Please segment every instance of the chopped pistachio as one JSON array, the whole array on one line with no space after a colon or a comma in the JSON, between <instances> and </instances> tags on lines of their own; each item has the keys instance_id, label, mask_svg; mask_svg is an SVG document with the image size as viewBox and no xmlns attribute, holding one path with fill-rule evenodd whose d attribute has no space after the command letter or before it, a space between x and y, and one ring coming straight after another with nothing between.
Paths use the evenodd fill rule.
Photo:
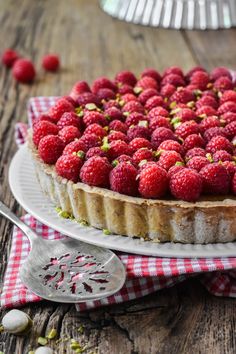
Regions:
<instances>
[{"instance_id":1,"label":"chopped pistachio","mask_svg":"<svg viewBox=\"0 0 236 354\"><path fill-rule=\"evenodd\" d=\"M107 229L103 229L103 233L106 235L110 235L112 233Z\"/></svg>"},{"instance_id":2,"label":"chopped pistachio","mask_svg":"<svg viewBox=\"0 0 236 354\"><path fill-rule=\"evenodd\" d=\"M171 110L172 109L176 107L177 103L178 102L174 101L172 102L171 103L169 106Z\"/></svg>"},{"instance_id":3,"label":"chopped pistachio","mask_svg":"<svg viewBox=\"0 0 236 354\"><path fill-rule=\"evenodd\" d=\"M115 167L119 164L119 161L116 159L112 161L112 166Z\"/></svg>"},{"instance_id":4,"label":"chopped pistachio","mask_svg":"<svg viewBox=\"0 0 236 354\"><path fill-rule=\"evenodd\" d=\"M140 87L135 87L133 90L135 94L139 94L144 90Z\"/></svg>"},{"instance_id":5,"label":"chopped pistachio","mask_svg":"<svg viewBox=\"0 0 236 354\"><path fill-rule=\"evenodd\" d=\"M192 108L195 106L195 102L193 101L191 101L187 103L187 107Z\"/></svg>"},{"instance_id":6,"label":"chopped pistachio","mask_svg":"<svg viewBox=\"0 0 236 354\"><path fill-rule=\"evenodd\" d=\"M184 166L184 163L180 161L177 161L175 164L175 166Z\"/></svg>"},{"instance_id":7,"label":"chopped pistachio","mask_svg":"<svg viewBox=\"0 0 236 354\"><path fill-rule=\"evenodd\" d=\"M138 126L144 127L148 127L148 121L146 120L142 120L144 121L139 121Z\"/></svg>"},{"instance_id":8,"label":"chopped pistachio","mask_svg":"<svg viewBox=\"0 0 236 354\"><path fill-rule=\"evenodd\" d=\"M55 338L57 334L57 330L54 328L52 328L49 332L46 337L49 339L54 339Z\"/></svg>"},{"instance_id":9,"label":"chopped pistachio","mask_svg":"<svg viewBox=\"0 0 236 354\"><path fill-rule=\"evenodd\" d=\"M123 100L119 100L118 102L121 107L123 107L125 105L125 101Z\"/></svg>"},{"instance_id":10,"label":"chopped pistachio","mask_svg":"<svg viewBox=\"0 0 236 354\"><path fill-rule=\"evenodd\" d=\"M84 116L84 112L82 111L81 111L77 114L79 117L83 117Z\"/></svg>"},{"instance_id":11,"label":"chopped pistachio","mask_svg":"<svg viewBox=\"0 0 236 354\"><path fill-rule=\"evenodd\" d=\"M144 160L141 160L138 165L140 168L142 166L148 162L145 158Z\"/></svg>"},{"instance_id":12,"label":"chopped pistachio","mask_svg":"<svg viewBox=\"0 0 236 354\"><path fill-rule=\"evenodd\" d=\"M48 342L47 338L43 337L38 337L38 344L39 344L43 346L47 344Z\"/></svg>"},{"instance_id":13,"label":"chopped pistachio","mask_svg":"<svg viewBox=\"0 0 236 354\"><path fill-rule=\"evenodd\" d=\"M211 154L209 153L206 154L206 158L207 158L209 162L213 162L214 161Z\"/></svg>"},{"instance_id":14,"label":"chopped pistachio","mask_svg":"<svg viewBox=\"0 0 236 354\"><path fill-rule=\"evenodd\" d=\"M131 114L129 112L125 112L122 114L126 117L127 117Z\"/></svg>"},{"instance_id":15,"label":"chopped pistachio","mask_svg":"<svg viewBox=\"0 0 236 354\"><path fill-rule=\"evenodd\" d=\"M94 110L98 109L97 108L97 106L93 103L89 103L85 105L85 108L91 111Z\"/></svg>"}]
</instances>

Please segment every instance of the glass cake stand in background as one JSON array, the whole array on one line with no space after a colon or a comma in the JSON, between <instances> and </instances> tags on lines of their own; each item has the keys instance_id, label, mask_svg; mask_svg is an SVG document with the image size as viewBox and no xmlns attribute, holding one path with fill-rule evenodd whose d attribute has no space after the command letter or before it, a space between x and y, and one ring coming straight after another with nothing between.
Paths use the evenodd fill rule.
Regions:
<instances>
[{"instance_id":1,"label":"glass cake stand in background","mask_svg":"<svg viewBox=\"0 0 236 354\"><path fill-rule=\"evenodd\" d=\"M209 29L218 29L223 28L227 29L236 26L236 0L100 0L100 4L103 10L110 15L120 20L148 26L169 28L178 29L198 29L202 30Z\"/></svg>"}]
</instances>

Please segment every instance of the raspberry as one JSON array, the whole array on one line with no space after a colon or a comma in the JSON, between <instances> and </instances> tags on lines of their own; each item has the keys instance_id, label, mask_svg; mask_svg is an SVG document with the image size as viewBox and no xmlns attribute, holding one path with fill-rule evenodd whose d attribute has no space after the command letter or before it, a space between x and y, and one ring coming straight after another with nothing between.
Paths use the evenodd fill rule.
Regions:
<instances>
[{"instance_id":1,"label":"raspberry","mask_svg":"<svg viewBox=\"0 0 236 354\"><path fill-rule=\"evenodd\" d=\"M150 161L154 160L152 151L146 148L142 148L140 149L139 149L134 153L132 158L133 162L137 165L143 160Z\"/></svg>"},{"instance_id":2,"label":"raspberry","mask_svg":"<svg viewBox=\"0 0 236 354\"><path fill-rule=\"evenodd\" d=\"M159 72L152 68L145 68L141 74L141 77L143 77L147 76L152 78L158 82L162 81L161 80L161 76Z\"/></svg>"},{"instance_id":3,"label":"raspberry","mask_svg":"<svg viewBox=\"0 0 236 354\"><path fill-rule=\"evenodd\" d=\"M170 180L170 187L171 193L175 198L190 202L194 202L198 200L201 194L202 190L202 180L200 175L196 171L188 169L184 169L178 172L173 175L172 176Z\"/></svg>"},{"instance_id":4,"label":"raspberry","mask_svg":"<svg viewBox=\"0 0 236 354\"><path fill-rule=\"evenodd\" d=\"M11 49L6 49L3 53L2 58L2 62L6 67L10 68L12 67L14 63L19 57L18 53L15 50Z\"/></svg>"},{"instance_id":5,"label":"raspberry","mask_svg":"<svg viewBox=\"0 0 236 354\"><path fill-rule=\"evenodd\" d=\"M201 71L196 71L196 72L192 74L191 78L190 83L197 86L200 90L204 90L206 89L208 84L210 81L209 75L205 72Z\"/></svg>"},{"instance_id":6,"label":"raspberry","mask_svg":"<svg viewBox=\"0 0 236 354\"><path fill-rule=\"evenodd\" d=\"M84 141L78 140L77 139L66 145L63 151L63 155L69 154L70 155L74 153L76 153L80 151L85 152L88 150L83 142Z\"/></svg>"},{"instance_id":7,"label":"raspberry","mask_svg":"<svg viewBox=\"0 0 236 354\"><path fill-rule=\"evenodd\" d=\"M39 155L44 162L48 164L54 164L61 155L64 148L64 144L63 142L58 136L54 135L47 135L40 140L38 148Z\"/></svg>"},{"instance_id":8,"label":"raspberry","mask_svg":"<svg viewBox=\"0 0 236 354\"><path fill-rule=\"evenodd\" d=\"M205 118L204 118L199 125L201 132L204 132L211 128L215 127L219 127L220 126L220 122L218 118L214 116L209 116Z\"/></svg>"},{"instance_id":9,"label":"raspberry","mask_svg":"<svg viewBox=\"0 0 236 354\"><path fill-rule=\"evenodd\" d=\"M230 123L225 126L224 130L226 134L227 138L231 140L236 134L236 121L234 121Z\"/></svg>"},{"instance_id":10,"label":"raspberry","mask_svg":"<svg viewBox=\"0 0 236 354\"><path fill-rule=\"evenodd\" d=\"M66 126L60 130L58 134L59 136L66 145L70 143L72 141L77 138L77 139L80 138L81 134L77 127L70 125L68 126Z\"/></svg>"},{"instance_id":11,"label":"raspberry","mask_svg":"<svg viewBox=\"0 0 236 354\"><path fill-rule=\"evenodd\" d=\"M196 147L204 148L203 147L205 146L205 142L201 135L197 134L190 134L192 135L188 135L184 141L183 145L183 149L186 151L190 150Z\"/></svg>"},{"instance_id":12,"label":"raspberry","mask_svg":"<svg viewBox=\"0 0 236 354\"><path fill-rule=\"evenodd\" d=\"M127 124L122 122L119 120L113 120L109 125L110 130L119 131L123 133L126 133L128 129Z\"/></svg>"},{"instance_id":13,"label":"raspberry","mask_svg":"<svg viewBox=\"0 0 236 354\"><path fill-rule=\"evenodd\" d=\"M232 90L226 90L226 92L225 90L220 98L220 104L222 104L228 101L231 101L236 103L236 92Z\"/></svg>"},{"instance_id":14,"label":"raspberry","mask_svg":"<svg viewBox=\"0 0 236 354\"><path fill-rule=\"evenodd\" d=\"M206 116L213 116L217 114L216 110L213 107L209 106L203 106L199 108L196 111L196 115L199 117L204 118Z\"/></svg>"},{"instance_id":15,"label":"raspberry","mask_svg":"<svg viewBox=\"0 0 236 354\"><path fill-rule=\"evenodd\" d=\"M82 159L76 155L63 155L58 158L58 159L55 166L56 171L58 175L62 177L72 181L75 183L78 181L81 167L82 167L83 163Z\"/></svg>"},{"instance_id":16,"label":"raspberry","mask_svg":"<svg viewBox=\"0 0 236 354\"><path fill-rule=\"evenodd\" d=\"M106 118L111 121L114 120L122 120L124 119L121 110L116 107L112 107L105 109L104 114L105 114L105 118Z\"/></svg>"},{"instance_id":17,"label":"raspberry","mask_svg":"<svg viewBox=\"0 0 236 354\"><path fill-rule=\"evenodd\" d=\"M228 101L224 103L218 108L218 115L222 115L228 112L231 112L236 113L236 103L232 101Z\"/></svg>"},{"instance_id":18,"label":"raspberry","mask_svg":"<svg viewBox=\"0 0 236 354\"><path fill-rule=\"evenodd\" d=\"M233 144L229 142L230 141L226 138L222 136L215 136L207 143L206 150L207 152L214 153L219 150L224 150L230 153L230 155L233 151Z\"/></svg>"},{"instance_id":19,"label":"raspberry","mask_svg":"<svg viewBox=\"0 0 236 354\"><path fill-rule=\"evenodd\" d=\"M149 76L145 76L143 77L139 80L138 81L136 84L135 88L142 88L140 89L145 90L149 88L154 88L152 89L158 90L158 84L156 80Z\"/></svg>"},{"instance_id":20,"label":"raspberry","mask_svg":"<svg viewBox=\"0 0 236 354\"><path fill-rule=\"evenodd\" d=\"M210 90L206 90L203 92L201 92L201 95L202 97L209 96L215 99L217 99L217 96L214 91Z\"/></svg>"},{"instance_id":21,"label":"raspberry","mask_svg":"<svg viewBox=\"0 0 236 354\"><path fill-rule=\"evenodd\" d=\"M134 139L135 138L143 138L148 139L150 138L150 134L148 128L141 126L132 126L128 129L127 134L127 136L129 140L130 141Z\"/></svg>"},{"instance_id":22,"label":"raspberry","mask_svg":"<svg viewBox=\"0 0 236 354\"><path fill-rule=\"evenodd\" d=\"M188 161L186 165L188 168L196 170L198 172L205 166L209 164L210 163L208 159L206 157L200 156L195 156Z\"/></svg>"},{"instance_id":23,"label":"raspberry","mask_svg":"<svg viewBox=\"0 0 236 354\"><path fill-rule=\"evenodd\" d=\"M97 96L101 102L103 100L109 101L107 100L114 99L116 97L115 92L108 88L102 88L100 89L99 89L97 93Z\"/></svg>"},{"instance_id":24,"label":"raspberry","mask_svg":"<svg viewBox=\"0 0 236 354\"><path fill-rule=\"evenodd\" d=\"M105 89L103 88L110 89L115 92L117 91L117 89L115 85L112 81L105 77L101 77L94 80L94 81L92 85L91 89L94 94L97 94L100 89Z\"/></svg>"},{"instance_id":25,"label":"raspberry","mask_svg":"<svg viewBox=\"0 0 236 354\"><path fill-rule=\"evenodd\" d=\"M166 171L160 167L156 164L152 164L148 165L148 164L141 170L139 178L139 191L142 197L147 198L161 198L166 194L168 187L168 179Z\"/></svg>"},{"instance_id":26,"label":"raspberry","mask_svg":"<svg viewBox=\"0 0 236 354\"><path fill-rule=\"evenodd\" d=\"M128 162L132 163L133 162L131 156L130 156L123 154L119 156L118 156L116 160L112 161L114 162L114 161L118 163L124 162Z\"/></svg>"},{"instance_id":27,"label":"raspberry","mask_svg":"<svg viewBox=\"0 0 236 354\"><path fill-rule=\"evenodd\" d=\"M176 140L176 139L173 132L169 129L164 127L159 127L161 128L156 128L152 134L151 139L151 143L153 144L154 148L158 148L161 143L166 140Z\"/></svg>"},{"instance_id":28,"label":"raspberry","mask_svg":"<svg viewBox=\"0 0 236 354\"><path fill-rule=\"evenodd\" d=\"M100 101L98 97L94 94L90 92L85 92L80 94L79 94L76 100L78 105L83 107L87 104L93 103L94 104L97 106L101 105L100 104Z\"/></svg>"},{"instance_id":29,"label":"raspberry","mask_svg":"<svg viewBox=\"0 0 236 354\"><path fill-rule=\"evenodd\" d=\"M121 99L122 105L123 103L125 104L132 101L138 101L137 97L133 94L129 93L131 94L126 94L121 97Z\"/></svg>"},{"instance_id":30,"label":"raspberry","mask_svg":"<svg viewBox=\"0 0 236 354\"><path fill-rule=\"evenodd\" d=\"M42 60L42 66L45 70L54 72L58 70L60 65L60 61L58 56L53 54L49 54L45 56L44 56Z\"/></svg>"},{"instance_id":31,"label":"raspberry","mask_svg":"<svg viewBox=\"0 0 236 354\"><path fill-rule=\"evenodd\" d=\"M221 136L226 137L226 135L224 129L225 128L219 127L213 127L211 128L210 128L205 131L203 136L207 143L208 142L214 137L217 136Z\"/></svg>"},{"instance_id":32,"label":"raspberry","mask_svg":"<svg viewBox=\"0 0 236 354\"><path fill-rule=\"evenodd\" d=\"M156 128L161 127L166 127L164 128L172 129L172 127L168 118L160 116L156 116L158 117L151 118L149 125L149 130L153 132Z\"/></svg>"},{"instance_id":33,"label":"raspberry","mask_svg":"<svg viewBox=\"0 0 236 354\"><path fill-rule=\"evenodd\" d=\"M133 87L127 84L123 84L123 85L119 87L118 85L118 92L121 96L122 95L129 93L133 93Z\"/></svg>"},{"instance_id":34,"label":"raspberry","mask_svg":"<svg viewBox=\"0 0 236 354\"><path fill-rule=\"evenodd\" d=\"M199 125L194 121L188 121L183 123L177 127L175 132L177 136L178 136L183 139L187 139L186 138L188 135L197 134L200 132Z\"/></svg>"},{"instance_id":35,"label":"raspberry","mask_svg":"<svg viewBox=\"0 0 236 354\"><path fill-rule=\"evenodd\" d=\"M200 148L196 147L198 148L193 148L187 151L185 155L185 160L187 161L193 157L197 156L201 156L205 157L206 155L206 153L204 149Z\"/></svg>"},{"instance_id":36,"label":"raspberry","mask_svg":"<svg viewBox=\"0 0 236 354\"><path fill-rule=\"evenodd\" d=\"M82 182L92 186L103 187L108 187L109 185L109 174L111 170L111 166L107 159L108 158L97 156L93 156L85 162L80 171L80 178Z\"/></svg>"},{"instance_id":37,"label":"raspberry","mask_svg":"<svg viewBox=\"0 0 236 354\"><path fill-rule=\"evenodd\" d=\"M116 100L112 99L114 100L107 101L103 101L103 107L104 111L105 111L111 108L115 108L120 109L120 105L119 104Z\"/></svg>"},{"instance_id":38,"label":"raspberry","mask_svg":"<svg viewBox=\"0 0 236 354\"><path fill-rule=\"evenodd\" d=\"M159 146L158 150L171 151L175 151L180 154L182 154L182 150L183 150L181 145L176 141L172 140L166 140L162 142Z\"/></svg>"},{"instance_id":39,"label":"raspberry","mask_svg":"<svg viewBox=\"0 0 236 354\"><path fill-rule=\"evenodd\" d=\"M96 147L101 145L101 139L96 135L92 133L87 134L87 133L81 137L80 142L82 142L85 146L86 151L93 147Z\"/></svg>"},{"instance_id":40,"label":"raspberry","mask_svg":"<svg viewBox=\"0 0 236 354\"><path fill-rule=\"evenodd\" d=\"M163 151L160 156L158 163L159 166L163 168L167 171L174 165L178 162L182 162L183 164L183 160L181 156L178 152L174 151Z\"/></svg>"},{"instance_id":41,"label":"raspberry","mask_svg":"<svg viewBox=\"0 0 236 354\"><path fill-rule=\"evenodd\" d=\"M211 79L214 81L223 76L224 77L229 77L227 78L231 79L231 75L228 69L224 67L217 67L213 69L210 74Z\"/></svg>"},{"instance_id":42,"label":"raspberry","mask_svg":"<svg viewBox=\"0 0 236 354\"><path fill-rule=\"evenodd\" d=\"M216 163L214 163L204 166L200 172L201 177L202 175L203 183L203 189L206 194L226 194L229 192L230 182L230 178L226 169L223 165Z\"/></svg>"},{"instance_id":43,"label":"raspberry","mask_svg":"<svg viewBox=\"0 0 236 354\"><path fill-rule=\"evenodd\" d=\"M59 129L61 129L66 126L71 125L72 125L76 127L80 130L81 130L82 126L81 122L81 118L77 116L74 112L65 112L61 117L57 123L57 127L58 125Z\"/></svg>"},{"instance_id":44,"label":"raspberry","mask_svg":"<svg viewBox=\"0 0 236 354\"><path fill-rule=\"evenodd\" d=\"M176 87L174 85L170 84L167 84L163 86L162 87L160 91L160 94L165 98L170 98L174 93L176 91Z\"/></svg>"},{"instance_id":45,"label":"raspberry","mask_svg":"<svg viewBox=\"0 0 236 354\"><path fill-rule=\"evenodd\" d=\"M229 90L233 89L233 85L232 80L225 76L218 78L215 82L214 84L214 88L219 91Z\"/></svg>"},{"instance_id":46,"label":"raspberry","mask_svg":"<svg viewBox=\"0 0 236 354\"><path fill-rule=\"evenodd\" d=\"M117 131L112 131L114 132L110 132L108 136L108 140L109 142L117 140L121 140L127 142L128 142L128 138L127 137L124 133Z\"/></svg>"},{"instance_id":47,"label":"raspberry","mask_svg":"<svg viewBox=\"0 0 236 354\"><path fill-rule=\"evenodd\" d=\"M143 160L142 163L139 164L138 168L139 170L139 174L144 168L148 167L153 166L153 165L158 166L156 162L154 161L147 161Z\"/></svg>"},{"instance_id":48,"label":"raspberry","mask_svg":"<svg viewBox=\"0 0 236 354\"><path fill-rule=\"evenodd\" d=\"M137 171L135 167L131 164L126 162L121 162L111 171L110 176L110 181L111 189L116 192L132 196L136 196L138 191L136 178L137 176Z\"/></svg>"},{"instance_id":49,"label":"raspberry","mask_svg":"<svg viewBox=\"0 0 236 354\"><path fill-rule=\"evenodd\" d=\"M227 161L232 161L232 157L227 151L223 150L219 150L217 151L213 154L213 158L214 162L217 162L222 161L220 162Z\"/></svg>"},{"instance_id":50,"label":"raspberry","mask_svg":"<svg viewBox=\"0 0 236 354\"><path fill-rule=\"evenodd\" d=\"M64 98L61 98L56 102L54 106L53 106L49 109L48 114L55 122L58 122L59 120L65 112L73 112L74 110L74 106Z\"/></svg>"},{"instance_id":51,"label":"raspberry","mask_svg":"<svg viewBox=\"0 0 236 354\"><path fill-rule=\"evenodd\" d=\"M83 81L79 81L75 83L69 95L75 100L77 100L80 94L87 93L87 92L91 92L90 88L87 82Z\"/></svg>"},{"instance_id":52,"label":"raspberry","mask_svg":"<svg viewBox=\"0 0 236 354\"><path fill-rule=\"evenodd\" d=\"M163 74L163 78L164 77L171 74L175 74L183 77L184 76L183 72L181 68L176 66L173 66L166 68Z\"/></svg>"},{"instance_id":53,"label":"raspberry","mask_svg":"<svg viewBox=\"0 0 236 354\"><path fill-rule=\"evenodd\" d=\"M127 117L125 122L127 125L129 127L133 125L139 125L137 124L141 121L144 121L145 120L145 116L143 114L136 112L131 113L128 117Z\"/></svg>"},{"instance_id":54,"label":"raspberry","mask_svg":"<svg viewBox=\"0 0 236 354\"><path fill-rule=\"evenodd\" d=\"M152 145L149 140L148 140L144 138L135 138L130 142L129 146L132 150L134 152L138 150L138 149L145 148L152 149Z\"/></svg>"},{"instance_id":55,"label":"raspberry","mask_svg":"<svg viewBox=\"0 0 236 354\"><path fill-rule=\"evenodd\" d=\"M164 105L164 101L162 97L157 95L155 95L148 99L145 105L145 109L147 109L149 111L154 108L159 106L163 106Z\"/></svg>"},{"instance_id":56,"label":"raspberry","mask_svg":"<svg viewBox=\"0 0 236 354\"><path fill-rule=\"evenodd\" d=\"M196 103L196 108L198 109L204 106L210 106L215 109L219 108L218 107L218 104L215 98L211 96L204 96L200 98Z\"/></svg>"},{"instance_id":57,"label":"raspberry","mask_svg":"<svg viewBox=\"0 0 236 354\"><path fill-rule=\"evenodd\" d=\"M93 147L89 149L86 154L86 160L87 160L92 157L94 156L107 157L106 151L105 153L101 148L102 147Z\"/></svg>"},{"instance_id":58,"label":"raspberry","mask_svg":"<svg viewBox=\"0 0 236 354\"><path fill-rule=\"evenodd\" d=\"M175 113L174 118L178 118L181 123L182 121L182 123L187 121L194 120L197 118L195 112L188 108L179 108L173 111L177 113Z\"/></svg>"},{"instance_id":59,"label":"raspberry","mask_svg":"<svg viewBox=\"0 0 236 354\"><path fill-rule=\"evenodd\" d=\"M148 117L149 119L159 116L167 117L169 116L169 112L165 109L162 107L156 107L154 108L148 112Z\"/></svg>"},{"instance_id":60,"label":"raspberry","mask_svg":"<svg viewBox=\"0 0 236 354\"><path fill-rule=\"evenodd\" d=\"M224 114L221 117L221 122L225 124L232 123L230 122L236 121L236 113L230 112L228 112Z\"/></svg>"},{"instance_id":61,"label":"raspberry","mask_svg":"<svg viewBox=\"0 0 236 354\"><path fill-rule=\"evenodd\" d=\"M54 121L51 117L46 114L42 114L37 118L39 119L35 120L32 122L33 126L34 127L37 122L42 121L47 121L53 123L54 123Z\"/></svg>"},{"instance_id":62,"label":"raspberry","mask_svg":"<svg viewBox=\"0 0 236 354\"><path fill-rule=\"evenodd\" d=\"M48 135L57 135L59 130L57 126L54 124L50 122L42 120L36 123L33 128L33 141L36 146L38 146L39 143L42 138Z\"/></svg>"},{"instance_id":63,"label":"raspberry","mask_svg":"<svg viewBox=\"0 0 236 354\"><path fill-rule=\"evenodd\" d=\"M194 95L191 91L186 88L182 88L174 92L172 96L170 98L170 102L184 103L188 103L188 102L196 100Z\"/></svg>"},{"instance_id":64,"label":"raspberry","mask_svg":"<svg viewBox=\"0 0 236 354\"><path fill-rule=\"evenodd\" d=\"M30 60L24 59L18 59L14 62L13 66L12 73L15 79L20 82L23 83L29 83L33 81L35 77L36 73L35 68L33 64Z\"/></svg>"},{"instance_id":65,"label":"raspberry","mask_svg":"<svg viewBox=\"0 0 236 354\"><path fill-rule=\"evenodd\" d=\"M198 71L202 72L206 72L207 71L203 68L199 66L197 66L193 67L193 68L189 70L185 76L188 82L189 80L190 82L192 75L196 72L200 72Z\"/></svg>"},{"instance_id":66,"label":"raspberry","mask_svg":"<svg viewBox=\"0 0 236 354\"><path fill-rule=\"evenodd\" d=\"M185 81L183 77L179 75L172 73L174 74L169 74L165 76L162 80L161 85L164 86L168 84L170 84L176 87L181 87L185 86Z\"/></svg>"},{"instance_id":67,"label":"raspberry","mask_svg":"<svg viewBox=\"0 0 236 354\"><path fill-rule=\"evenodd\" d=\"M76 102L72 97L68 96L62 96L62 98L63 98L73 105L73 107L77 108L75 107L77 107L77 103Z\"/></svg>"},{"instance_id":68,"label":"raspberry","mask_svg":"<svg viewBox=\"0 0 236 354\"><path fill-rule=\"evenodd\" d=\"M108 154L111 160L113 160L117 158L118 156L123 155L131 155L132 151L128 144L127 143L121 140L115 140L110 143L109 146Z\"/></svg>"},{"instance_id":69,"label":"raspberry","mask_svg":"<svg viewBox=\"0 0 236 354\"><path fill-rule=\"evenodd\" d=\"M95 123L101 125L101 126L105 126L107 125L107 121L103 114L99 112L95 111L86 111L83 117L83 121L87 128L90 125Z\"/></svg>"},{"instance_id":70,"label":"raspberry","mask_svg":"<svg viewBox=\"0 0 236 354\"><path fill-rule=\"evenodd\" d=\"M226 169L231 179L232 179L236 171L236 163L233 161L223 161L222 164Z\"/></svg>"},{"instance_id":71,"label":"raspberry","mask_svg":"<svg viewBox=\"0 0 236 354\"><path fill-rule=\"evenodd\" d=\"M172 166L168 171L168 179L170 179L173 175L182 170L185 169L185 166L177 164L177 165Z\"/></svg>"},{"instance_id":72,"label":"raspberry","mask_svg":"<svg viewBox=\"0 0 236 354\"><path fill-rule=\"evenodd\" d=\"M122 112L126 112L130 113L135 112L142 113L143 115L144 111L144 107L139 103L141 102L135 101L131 101L127 103L123 106L122 111Z\"/></svg>"},{"instance_id":73,"label":"raspberry","mask_svg":"<svg viewBox=\"0 0 236 354\"><path fill-rule=\"evenodd\" d=\"M96 123L94 123L90 125L85 129L84 134L94 134L99 137L102 138L107 135L107 134L103 127L100 127L102 126Z\"/></svg>"},{"instance_id":74,"label":"raspberry","mask_svg":"<svg viewBox=\"0 0 236 354\"><path fill-rule=\"evenodd\" d=\"M115 78L115 82L123 84L126 84L131 86L134 87L137 81L136 77L135 76L132 72L128 71L122 71L118 73Z\"/></svg>"}]
</instances>

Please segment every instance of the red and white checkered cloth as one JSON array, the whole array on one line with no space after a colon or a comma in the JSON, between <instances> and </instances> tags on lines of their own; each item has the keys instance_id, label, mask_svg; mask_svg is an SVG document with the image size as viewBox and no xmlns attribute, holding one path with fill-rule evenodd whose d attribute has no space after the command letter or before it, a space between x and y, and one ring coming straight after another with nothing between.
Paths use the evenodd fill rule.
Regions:
<instances>
[{"instance_id":1,"label":"red and white checkered cloth","mask_svg":"<svg viewBox=\"0 0 236 354\"><path fill-rule=\"evenodd\" d=\"M78 311L95 308L101 306L118 303L142 297L163 288L169 287L186 279L191 276L201 275L200 279L209 292L217 296L221 296L236 297L236 257L224 258L165 258L142 256L117 252L118 255L125 266L127 274L127 279L124 286L119 292L112 296L98 301L92 301L76 305ZM29 252L29 243L27 239L18 228L14 228L13 235L12 245L1 296L1 306L10 308L22 305L31 302L39 301L40 298L27 289L21 282L19 276L19 268L26 258ZM56 97L38 97L30 99L28 107L29 125L32 125L33 120L41 113L49 108L55 101ZM27 214L22 219L42 237L52 239L58 239L63 236L58 232L42 224L34 218ZM16 127L16 140L18 144L22 144L27 134L27 125L23 123L18 123Z\"/></svg>"}]
</instances>

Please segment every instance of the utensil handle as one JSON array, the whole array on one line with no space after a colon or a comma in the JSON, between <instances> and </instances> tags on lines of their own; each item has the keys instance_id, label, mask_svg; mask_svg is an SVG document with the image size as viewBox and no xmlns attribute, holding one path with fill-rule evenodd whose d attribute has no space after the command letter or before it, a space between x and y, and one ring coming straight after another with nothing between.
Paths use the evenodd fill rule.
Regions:
<instances>
[{"instance_id":1,"label":"utensil handle","mask_svg":"<svg viewBox=\"0 0 236 354\"><path fill-rule=\"evenodd\" d=\"M28 238L31 244L33 241L33 240L37 238L37 236L35 232L27 225L22 221L5 205L0 201L0 214L7 218L9 220L14 224L19 227Z\"/></svg>"}]
</instances>

